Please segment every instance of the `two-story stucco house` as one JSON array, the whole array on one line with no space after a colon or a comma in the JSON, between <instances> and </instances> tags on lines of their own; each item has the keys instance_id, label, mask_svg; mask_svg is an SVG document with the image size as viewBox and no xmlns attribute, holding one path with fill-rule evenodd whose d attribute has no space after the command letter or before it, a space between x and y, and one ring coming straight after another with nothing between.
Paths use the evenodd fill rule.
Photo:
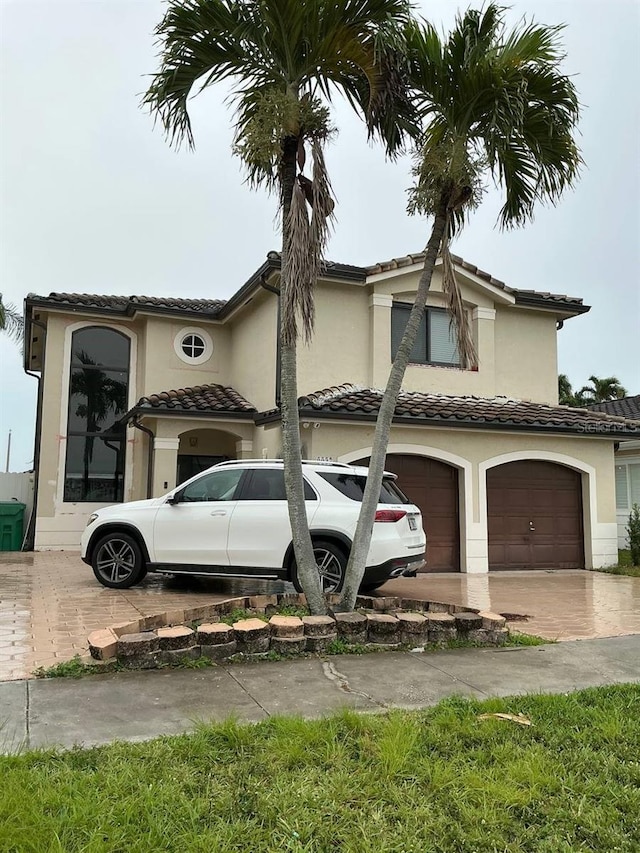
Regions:
<instances>
[{"instance_id":1,"label":"two-story stucco house","mask_svg":"<svg viewBox=\"0 0 640 853\"><path fill-rule=\"evenodd\" d=\"M613 454L616 443L637 436L640 424L619 417L558 406L556 336L563 323L589 310L579 298L513 289L457 257L457 271L476 340L479 362L474 370L459 369L437 267L421 331L407 374L390 439L387 466L422 510L428 537L429 570L477 572L518 567L599 567L616 561L616 516ZM281 451L277 348L279 256L274 252L228 301L54 293L26 298L25 368L40 374L36 447L36 507L31 527L35 548L75 549L89 514L104 504L160 495L205 467L227 458L275 458ZM365 268L329 263L316 288L316 328L312 345L300 348L298 377L304 454L308 459L363 460L369 456L380 395L416 289L424 256L413 255Z\"/></svg>"}]
</instances>

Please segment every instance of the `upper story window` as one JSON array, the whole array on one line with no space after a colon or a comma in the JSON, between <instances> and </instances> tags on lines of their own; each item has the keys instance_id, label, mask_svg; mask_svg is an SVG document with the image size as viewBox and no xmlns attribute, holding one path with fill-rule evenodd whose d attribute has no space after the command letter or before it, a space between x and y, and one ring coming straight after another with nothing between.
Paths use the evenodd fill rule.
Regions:
<instances>
[{"instance_id":1,"label":"upper story window","mask_svg":"<svg viewBox=\"0 0 640 853\"><path fill-rule=\"evenodd\" d=\"M417 338L410 359L410 363L419 364L428 364L460 367L460 361L455 338L455 330L451 327L449 314L445 309L429 307L425 309L420 325ZM401 341L412 306L404 303L394 303L392 307L391 336L391 357L394 358Z\"/></svg>"},{"instance_id":2,"label":"upper story window","mask_svg":"<svg viewBox=\"0 0 640 853\"><path fill-rule=\"evenodd\" d=\"M64 491L64 500L70 502L119 502L123 500L126 437L124 427L117 422L127 409L129 381L130 342L128 337L117 331L103 327L85 327L74 332L72 336Z\"/></svg>"},{"instance_id":3,"label":"upper story window","mask_svg":"<svg viewBox=\"0 0 640 853\"><path fill-rule=\"evenodd\" d=\"M176 335L174 339L174 351L180 360L191 365L198 365L207 362L210 358L213 352L213 342L208 332L203 329L194 327L188 327L180 330Z\"/></svg>"}]
</instances>

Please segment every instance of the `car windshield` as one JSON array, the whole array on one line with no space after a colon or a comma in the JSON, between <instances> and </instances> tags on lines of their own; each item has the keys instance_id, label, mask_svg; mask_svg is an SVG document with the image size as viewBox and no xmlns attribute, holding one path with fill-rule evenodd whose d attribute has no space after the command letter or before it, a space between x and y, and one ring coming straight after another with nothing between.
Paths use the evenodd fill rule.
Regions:
<instances>
[{"instance_id":1,"label":"car windshield","mask_svg":"<svg viewBox=\"0 0 640 853\"><path fill-rule=\"evenodd\" d=\"M366 476L337 472L319 472L320 476L348 498L358 502L362 502L366 483ZM392 477L385 477L382 483L379 504L407 504L411 502L402 492Z\"/></svg>"}]
</instances>

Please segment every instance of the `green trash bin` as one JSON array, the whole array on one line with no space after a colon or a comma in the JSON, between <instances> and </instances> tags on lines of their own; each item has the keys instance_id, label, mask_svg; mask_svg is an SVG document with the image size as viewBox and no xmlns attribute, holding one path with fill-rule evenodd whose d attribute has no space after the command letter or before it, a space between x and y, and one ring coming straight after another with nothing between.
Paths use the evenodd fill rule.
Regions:
<instances>
[{"instance_id":1,"label":"green trash bin","mask_svg":"<svg viewBox=\"0 0 640 853\"><path fill-rule=\"evenodd\" d=\"M0 551L20 551L22 546L23 536L24 518L25 504L17 501L9 501L7 502L0 502Z\"/></svg>"}]
</instances>

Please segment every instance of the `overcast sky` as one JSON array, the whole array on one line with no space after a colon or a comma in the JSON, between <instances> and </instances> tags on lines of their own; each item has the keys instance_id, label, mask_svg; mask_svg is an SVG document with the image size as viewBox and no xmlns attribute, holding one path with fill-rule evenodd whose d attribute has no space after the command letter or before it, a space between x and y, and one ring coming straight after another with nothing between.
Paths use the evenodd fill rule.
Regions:
<instances>
[{"instance_id":1,"label":"overcast sky","mask_svg":"<svg viewBox=\"0 0 640 853\"><path fill-rule=\"evenodd\" d=\"M165 6L158 0L0 0L1 22L1 291L6 301L20 305L26 294L56 291L228 298L280 242L274 223L275 198L248 190L238 161L231 156L232 114L224 102L225 91L213 87L191 104L197 150L175 152L138 106L146 75L157 69L153 33ZM586 164L579 186L555 208L540 210L533 225L507 234L495 228L500 196L492 191L452 249L511 286L577 295L593 308L588 315L570 320L559 334L559 368L579 388L591 374L617 376L631 393L640 393L640 172L639 168L640 0L513 0L508 18L513 23L526 14L545 24L565 23L566 72L574 75L584 109L580 142ZM423 249L430 225L405 213L410 162L385 163L381 149L367 145L363 128L344 106L336 105L334 119L340 131L327 157L338 202L338 224L328 253L333 261L367 264ZM3 471L8 429L13 431L11 470L26 470L32 463L36 381L23 374L18 348L4 337L0 342L0 465ZM441 0L416 4L437 27L449 29L460 4Z\"/></svg>"}]
</instances>

